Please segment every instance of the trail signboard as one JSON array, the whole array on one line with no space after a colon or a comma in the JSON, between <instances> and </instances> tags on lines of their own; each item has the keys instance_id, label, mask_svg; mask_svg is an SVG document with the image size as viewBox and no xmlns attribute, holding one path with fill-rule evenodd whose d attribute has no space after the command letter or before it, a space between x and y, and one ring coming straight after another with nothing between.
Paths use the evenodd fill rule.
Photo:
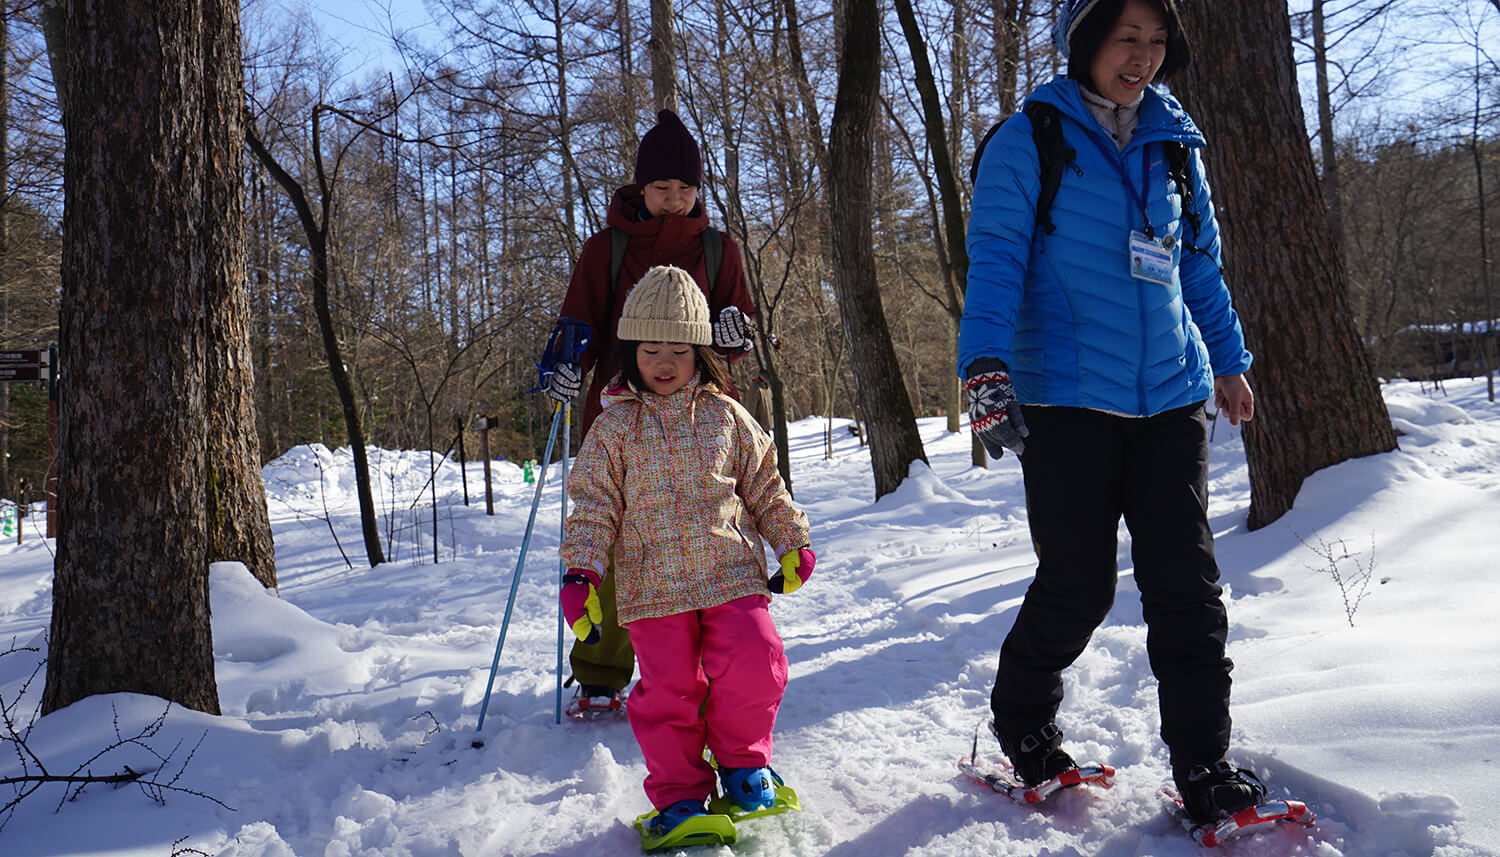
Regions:
<instances>
[{"instance_id":1,"label":"trail signboard","mask_svg":"<svg viewBox=\"0 0 1500 857\"><path fill-rule=\"evenodd\" d=\"M49 364L49 352L45 350L9 350L0 352L0 383L49 380L48 370Z\"/></svg>"}]
</instances>

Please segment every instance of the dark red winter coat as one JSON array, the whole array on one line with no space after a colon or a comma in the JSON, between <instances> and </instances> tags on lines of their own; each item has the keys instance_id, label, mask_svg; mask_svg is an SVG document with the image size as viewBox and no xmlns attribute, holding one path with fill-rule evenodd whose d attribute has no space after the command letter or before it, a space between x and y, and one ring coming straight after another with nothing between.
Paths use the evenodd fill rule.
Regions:
<instances>
[{"instance_id":1,"label":"dark red winter coat","mask_svg":"<svg viewBox=\"0 0 1500 857\"><path fill-rule=\"evenodd\" d=\"M559 315L582 320L590 327L590 340L579 361L583 372L593 372L580 423L584 435L601 410L600 393L619 368L614 359L617 345L616 328L625 296L652 266L670 264L688 271L706 294L711 320L717 320L720 310L732 304L751 317L756 310L746 284L740 249L727 234L723 235L723 256L713 295L708 291L701 232L710 225L701 200L688 215L649 216L639 186L629 185L616 190L607 214L607 224L631 235L614 289L607 283L613 245L610 228L602 230L586 240L570 281Z\"/></svg>"}]
</instances>

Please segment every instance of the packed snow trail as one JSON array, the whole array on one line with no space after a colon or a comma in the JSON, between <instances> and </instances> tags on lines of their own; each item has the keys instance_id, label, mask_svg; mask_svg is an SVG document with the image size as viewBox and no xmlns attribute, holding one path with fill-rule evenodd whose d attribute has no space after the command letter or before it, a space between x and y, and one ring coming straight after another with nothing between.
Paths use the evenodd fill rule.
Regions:
<instances>
[{"instance_id":1,"label":"packed snow trail","mask_svg":"<svg viewBox=\"0 0 1500 857\"><path fill-rule=\"evenodd\" d=\"M439 476L439 564L433 564L431 508L418 499L428 455L371 451L393 561L374 569L347 566L329 531L356 545L359 527L346 453L303 446L266 466L281 583L280 597L262 591L240 566L215 565L211 580L221 718L173 708L154 745L188 760L180 784L227 804L174 793L159 807L135 789L89 789L72 802L53 792L24 801L0 835L0 852L55 857L95 854L164 857L176 846L222 857L477 857L638 853L644 765L626 721L554 724L558 485L548 481L479 749L470 746L531 496L517 466L498 464L495 517L463 503L456 467ZM874 502L866 450L836 421L833 458L823 458L822 420L792 425L793 491L811 519L820 568L806 586L771 606L792 666L772 764L799 793L804 811L744 822L736 846L694 848L690 854L860 857L1004 855L1202 857L1158 797L1168 775L1126 536L1122 528L1119 595L1109 618L1071 671L1060 721L1070 753L1117 768L1113 790L1068 789L1037 809L1018 806L964 778L954 767L986 713L997 652L1033 571L1018 464L1010 458L972 469L968 434L948 435L937 418L921 422L928 458L895 493ZM1315 473L1284 520L1253 534L1243 530L1249 487L1238 433L1218 424L1211 463L1211 508L1231 620L1230 654L1236 659L1234 760L1263 774L1274 798L1291 792L1318 814L1314 829L1286 827L1222 846L1223 855L1462 857L1497 854L1500 829L1489 806L1500 727L1500 633L1489 615L1500 594L1493 568L1500 514L1500 410L1483 399L1483 382L1449 383L1447 398L1402 383L1385 387L1403 449ZM41 651L0 656L0 697L26 711L42 680L27 680L44 650L51 600L48 545L0 545L0 635ZM161 713L159 699L122 694L88 699L37 722L27 744L63 770ZM1346 572L1374 571L1352 625L1318 546L1337 546ZM102 764L144 765L152 756L128 747ZM481 466L470 464L469 495L482 499Z\"/></svg>"}]
</instances>

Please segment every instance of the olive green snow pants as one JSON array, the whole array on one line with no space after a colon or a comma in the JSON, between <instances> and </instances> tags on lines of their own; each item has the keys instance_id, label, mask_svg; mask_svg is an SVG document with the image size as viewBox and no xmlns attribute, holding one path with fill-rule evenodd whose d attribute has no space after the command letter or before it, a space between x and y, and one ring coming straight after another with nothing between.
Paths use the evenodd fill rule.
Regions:
<instances>
[{"instance_id":1,"label":"olive green snow pants","mask_svg":"<svg viewBox=\"0 0 1500 857\"><path fill-rule=\"evenodd\" d=\"M603 613L603 621L598 624L601 635L597 643L588 645L575 638L569 657L573 679L580 685L606 687L617 692L623 690L630 682L634 675L635 657L627 631L618 624L614 573L611 566L597 589L599 600Z\"/></svg>"}]
</instances>

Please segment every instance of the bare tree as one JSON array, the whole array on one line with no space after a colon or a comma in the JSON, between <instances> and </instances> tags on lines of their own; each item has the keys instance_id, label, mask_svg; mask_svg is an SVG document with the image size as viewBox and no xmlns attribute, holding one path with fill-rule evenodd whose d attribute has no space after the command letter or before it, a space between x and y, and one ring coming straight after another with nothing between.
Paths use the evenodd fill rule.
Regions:
<instances>
[{"instance_id":1,"label":"bare tree","mask_svg":"<svg viewBox=\"0 0 1500 857\"><path fill-rule=\"evenodd\" d=\"M1500 62L1486 50L1485 41L1481 36L1483 25L1482 19L1471 22L1474 57L1472 70L1473 80L1473 106L1467 143L1473 161L1476 191L1477 213L1477 263L1486 329L1481 338L1478 329L1474 333L1481 343L1477 349L1487 384L1487 396L1492 403L1495 399L1494 363L1495 337L1495 313L1491 273L1491 259L1488 247L1488 209L1486 195L1483 144L1481 140L1481 128L1486 116L1485 92L1489 83L1493 89L1494 74L1500 71ZM1495 1L1500 12L1500 0Z\"/></svg>"},{"instance_id":2,"label":"bare tree","mask_svg":"<svg viewBox=\"0 0 1500 857\"><path fill-rule=\"evenodd\" d=\"M872 183L871 179L873 126L878 111L881 56L878 3L873 0L845 0L840 11L843 32L840 73L828 149L828 192L833 233L834 283L856 383L858 404L868 425L876 498L892 492L907 478L911 462L926 458L888 330L877 285L873 245Z\"/></svg>"},{"instance_id":3,"label":"bare tree","mask_svg":"<svg viewBox=\"0 0 1500 857\"><path fill-rule=\"evenodd\" d=\"M1355 99L1380 92L1399 53L1387 37L1387 22L1402 12L1400 0L1347 0L1341 3L1330 3L1325 0L1312 0L1308 11L1297 14L1295 43L1311 53L1314 74L1322 190L1335 240L1344 247L1343 211L1335 127L1335 118L1344 105Z\"/></svg>"},{"instance_id":4,"label":"bare tree","mask_svg":"<svg viewBox=\"0 0 1500 857\"><path fill-rule=\"evenodd\" d=\"M1000 116L1007 116L1017 110L1017 87L1021 62L1021 53L1026 35L1026 23L1030 16L1031 0L991 0L993 35L993 67L996 77L995 87Z\"/></svg>"},{"instance_id":5,"label":"bare tree","mask_svg":"<svg viewBox=\"0 0 1500 857\"><path fill-rule=\"evenodd\" d=\"M951 355L957 355L958 323L962 314L969 261L965 241L967 215L960 191L952 150L957 141L949 137L948 128L957 133L962 126L961 117L954 111L950 123L945 122L935 76L928 58L928 49L910 0L896 0L896 7L915 72L915 82L920 94L927 147L932 159L941 205L941 230L935 229L934 240L943 274L944 294L941 303L948 316L947 335ZM958 431L962 406L957 373L950 370L945 387L949 431ZM987 459L976 435L972 449L972 460L976 466L986 466ZM961 58L953 57L955 90L963 77L959 70ZM955 0L955 17L959 16L964 0Z\"/></svg>"},{"instance_id":6,"label":"bare tree","mask_svg":"<svg viewBox=\"0 0 1500 857\"><path fill-rule=\"evenodd\" d=\"M332 176L325 170L322 149L322 115L337 109L320 103L313 108L311 118L312 155L319 194L319 210L315 212L302 185L276 159L253 128L246 128L246 139L261 164L283 190L295 208L307 241L311 260L310 283L328 371L336 391L354 464L362 533L367 559L372 567L384 562L370 481L365 437L358 407L329 303L329 234L338 162L336 158Z\"/></svg>"},{"instance_id":7,"label":"bare tree","mask_svg":"<svg viewBox=\"0 0 1500 857\"><path fill-rule=\"evenodd\" d=\"M1304 479L1315 471L1350 458L1395 449L1395 434L1348 305L1346 281L1322 202L1298 99L1287 9L1279 0L1243 0L1234 4L1187 3L1181 11L1199 54L1216 60L1188 68L1187 106L1208 130L1215 147L1209 165L1227 248L1226 269L1256 362L1251 370L1258 397L1256 420L1246 424L1244 435L1252 487L1249 527L1259 529L1289 510ZM1231 81L1257 81L1254 87L1235 86Z\"/></svg>"}]
</instances>

